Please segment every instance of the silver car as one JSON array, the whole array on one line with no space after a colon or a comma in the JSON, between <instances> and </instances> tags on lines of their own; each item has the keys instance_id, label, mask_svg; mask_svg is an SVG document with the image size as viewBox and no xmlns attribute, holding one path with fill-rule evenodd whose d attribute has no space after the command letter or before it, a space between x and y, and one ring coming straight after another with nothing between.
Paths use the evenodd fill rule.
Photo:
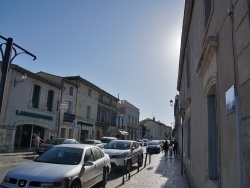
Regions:
<instances>
[{"instance_id":1,"label":"silver car","mask_svg":"<svg viewBox=\"0 0 250 188\"><path fill-rule=\"evenodd\" d=\"M82 142L84 144L88 144L97 146L102 149L103 149L104 145L100 140L92 140L88 139Z\"/></svg>"},{"instance_id":2,"label":"silver car","mask_svg":"<svg viewBox=\"0 0 250 188\"><path fill-rule=\"evenodd\" d=\"M103 175L104 170L106 169L106 175L104 179L106 185L108 177L111 169L110 159L108 155L103 152L99 147L91 145L77 144L67 144L65 145L57 145L52 148L40 156L39 156L32 161L24 164L13 169L6 174L0 186L12 188L13 187L48 187L67 188L65 187L74 188L81 188L90 187L96 184L102 185Z\"/></svg>"},{"instance_id":3,"label":"silver car","mask_svg":"<svg viewBox=\"0 0 250 188\"><path fill-rule=\"evenodd\" d=\"M138 163L138 164L140 168L143 164L143 149L139 144L138 142L131 140L114 140L105 145L104 148L104 152L108 154L110 158L112 168L123 168L124 166L124 160L129 158L129 159L125 165L127 170L130 171L133 164Z\"/></svg>"}]
</instances>

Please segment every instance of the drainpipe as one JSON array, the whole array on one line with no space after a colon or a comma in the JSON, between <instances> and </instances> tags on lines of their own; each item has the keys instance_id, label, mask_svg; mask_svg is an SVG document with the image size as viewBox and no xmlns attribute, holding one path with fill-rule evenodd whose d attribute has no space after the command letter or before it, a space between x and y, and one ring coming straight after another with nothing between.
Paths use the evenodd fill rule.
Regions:
<instances>
[{"instance_id":1,"label":"drainpipe","mask_svg":"<svg viewBox=\"0 0 250 188\"><path fill-rule=\"evenodd\" d=\"M184 133L183 135L184 128L183 130L184 122L185 108L182 107L182 109L181 107L179 113L181 117L181 127L182 125L181 130L181 140L182 138L181 143L182 141L181 146L182 147L181 150L182 150L181 155L181 175L183 175L184 164L183 160L184 162L184 137L183 139L184 135L183 137Z\"/></svg>"},{"instance_id":2,"label":"drainpipe","mask_svg":"<svg viewBox=\"0 0 250 188\"><path fill-rule=\"evenodd\" d=\"M235 103L235 108L236 118L237 144L238 171L238 188L243 188L243 164L243 154L242 139L242 135L241 116L241 110L240 101L238 93L237 80L237 63L236 52L235 39L236 41L234 30L234 7L232 1L233 0L231 0L229 5L228 8L228 15L231 19L231 32L232 44L234 67L234 83Z\"/></svg>"}]
</instances>

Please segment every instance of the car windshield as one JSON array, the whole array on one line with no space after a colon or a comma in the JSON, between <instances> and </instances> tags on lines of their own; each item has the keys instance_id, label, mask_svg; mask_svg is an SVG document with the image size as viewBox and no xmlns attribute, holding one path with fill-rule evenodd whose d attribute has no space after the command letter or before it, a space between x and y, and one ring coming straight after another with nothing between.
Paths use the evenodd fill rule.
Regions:
<instances>
[{"instance_id":1,"label":"car windshield","mask_svg":"<svg viewBox=\"0 0 250 188\"><path fill-rule=\"evenodd\" d=\"M80 163L82 157L83 149L78 148L60 147L53 147L42 155L36 158L34 161L38 162L49 163L59 164L70 165L76 165Z\"/></svg>"},{"instance_id":2,"label":"car windshield","mask_svg":"<svg viewBox=\"0 0 250 188\"><path fill-rule=\"evenodd\" d=\"M82 144L94 144L96 142L91 140L86 140L82 142L84 143Z\"/></svg>"},{"instance_id":3,"label":"car windshield","mask_svg":"<svg viewBox=\"0 0 250 188\"><path fill-rule=\"evenodd\" d=\"M103 143L108 143L112 140L109 138L102 138L101 141Z\"/></svg>"},{"instance_id":4,"label":"car windshield","mask_svg":"<svg viewBox=\"0 0 250 188\"><path fill-rule=\"evenodd\" d=\"M149 142L148 145L159 145L159 142Z\"/></svg>"},{"instance_id":5,"label":"car windshield","mask_svg":"<svg viewBox=\"0 0 250 188\"><path fill-rule=\"evenodd\" d=\"M131 142L125 142L127 141L122 142L118 141L120 142L114 141L109 142L107 145L106 144L104 148L107 149L112 149L125 150L130 149L131 145Z\"/></svg>"},{"instance_id":6,"label":"car windshield","mask_svg":"<svg viewBox=\"0 0 250 188\"><path fill-rule=\"evenodd\" d=\"M53 140L48 140L46 143L46 144L57 145L61 144L66 140L64 139L57 139Z\"/></svg>"}]
</instances>

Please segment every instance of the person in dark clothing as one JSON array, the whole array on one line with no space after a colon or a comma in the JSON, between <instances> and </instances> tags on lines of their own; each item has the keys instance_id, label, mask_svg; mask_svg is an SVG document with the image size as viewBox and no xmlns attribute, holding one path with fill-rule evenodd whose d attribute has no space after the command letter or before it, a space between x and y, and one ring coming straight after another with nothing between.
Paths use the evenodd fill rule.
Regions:
<instances>
[{"instance_id":1,"label":"person in dark clothing","mask_svg":"<svg viewBox=\"0 0 250 188\"><path fill-rule=\"evenodd\" d=\"M168 151L169 145L168 140L166 140L163 145L164 150L165 154L165 157L168 157Z\"/></svg>"},{"instance_id":2,"label":"person in dark clothing","mask_svg":"<svg viewBox=\"0 0 250 188\"><path fill-rule=\"evenodd\" d=\"M175 139L173 144L174 144L173 150L174 154L175 157L177 157L178 153L178 143Z\"/></svg>"}]
</instances>

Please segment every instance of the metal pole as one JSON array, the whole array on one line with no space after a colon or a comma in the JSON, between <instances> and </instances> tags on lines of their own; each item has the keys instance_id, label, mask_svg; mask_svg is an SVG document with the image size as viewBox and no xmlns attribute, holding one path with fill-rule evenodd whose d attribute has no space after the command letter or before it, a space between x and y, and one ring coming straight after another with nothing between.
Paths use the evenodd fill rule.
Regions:
<instances>
[{"instance_id":1,"label":"metal pole","mask_svg":"<svg viewBox=\"0 0 250 188\"><path fill-rule=\"evenodd\" d=\"M6 44L6 46L4 55L2 65L2 70L1 68L2 74L1 78L0 95L0 114L1 112L2 104L4 93L5 84L7 76L7 74L9 67L11 59L11 55L13 44L13 40L12 38L8 38Z\"/></svg>"},{"instance_id":2,"label":"metal pole","mask_svg":"<svg viewBox=\"0 0 250 188\"><path fill-rule=\"evenodd\" d=\"M235 100L236 116L236 121L237 139L237 146L238 164L238 188L243 188L243 158L242 141L242 135L241 118L240 104L239 97L237 96L235 96Z\"/></svg>"},{"instance_id":3,"label":"metal pole","mask_svg":"<svg viewBox=\"0 0 250 188\"><path fill-rule=\"evenodd\" d=\"M144 167L145 169L146 165L148 153L146 153L145 161L144 163Z\"/></svg>"},{"instance_id":4,"label":"metal pole","mask_svg":"<svg viewBox=\"0 0 250 188\"><path fill-rule=\"evenodd\" d=\"M183 119L182 122L182 148L181 161L181 175L183 175L183 150L184 152L183 145L184 147L183 140ZM182 117L181 116L181 118L182 118Z\"/></svg>"},{"instance_id":5,"label":"metal pole","mask_svg":"<svg viewBox=\"0 0 250 188\"><path fill-rule=\"evenodd\" d=\"M102 184L102 188L105 188L107 179L107 167L105 166L103 166L103 177Z\"/></svg>"}]
</instances>

